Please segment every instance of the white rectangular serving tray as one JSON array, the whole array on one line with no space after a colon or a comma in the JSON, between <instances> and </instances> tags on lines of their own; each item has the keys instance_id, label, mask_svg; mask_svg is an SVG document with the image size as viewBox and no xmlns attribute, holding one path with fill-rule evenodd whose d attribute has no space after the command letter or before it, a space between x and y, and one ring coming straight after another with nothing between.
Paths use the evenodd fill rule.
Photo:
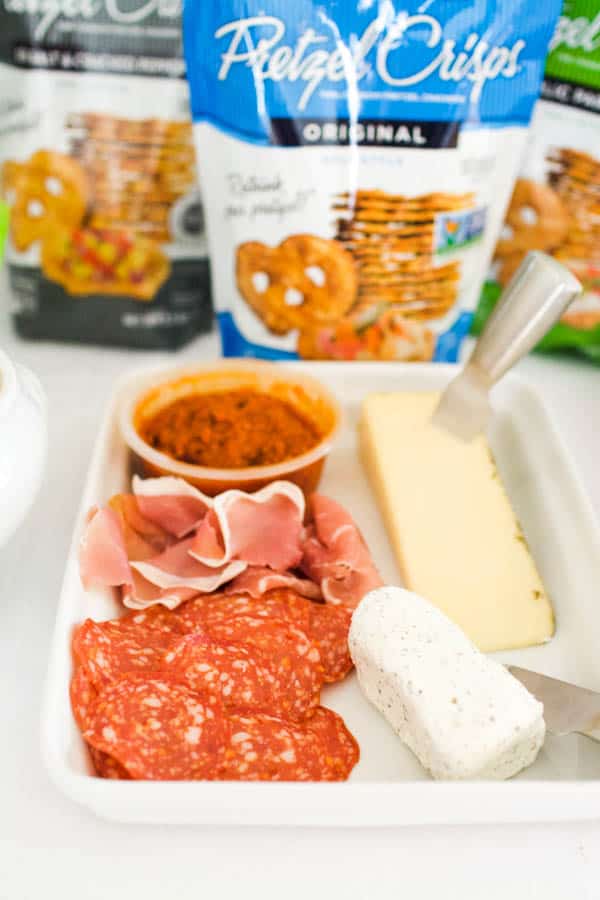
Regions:
<instances>
[{"instance_id":1,"label":"white rectangular serving tray","mask_svg":"<svg viewBox=\"0 0 600 900\"><path fill-rule=\"evenodd\" d=\"M70 642L73 626L88 616L101 620L119 613L111 592L84 592L78 576L77 547L87 509L128 488L127 455L115 418L121 391L148 368L126 375L117 386L102 425L90 467L66 569L52 646L42 727L43 755L51 778L67 796L104 817L123 822L167 824L370 826L545 821L600 818L600 745L582 737L548 738L535 764L510 782L433 782L359 690L355 676L323 690L322 702L341 714L361 746L361 760L346 783L136 782L103 780L92 775L88 756L72 717L68 691L71 672ZM600 535L594 514L554 426L535 391L510 375L494 392L494 417L488 434L502 477L554 605L558 627L554 639L544 646L498 655L500 659L600 690ZM401 583L394 557L357 453L357 422L362 399L369 392L400 390L427 391L442 389L456 372L455 366L403 364L292 363L327 384L340 399L346 416L343 431L328 461L320 489L346 505L363 532L385 581ZM414 472L414 478L427 478L427 472Z\"/></svg>"}]
</instances>

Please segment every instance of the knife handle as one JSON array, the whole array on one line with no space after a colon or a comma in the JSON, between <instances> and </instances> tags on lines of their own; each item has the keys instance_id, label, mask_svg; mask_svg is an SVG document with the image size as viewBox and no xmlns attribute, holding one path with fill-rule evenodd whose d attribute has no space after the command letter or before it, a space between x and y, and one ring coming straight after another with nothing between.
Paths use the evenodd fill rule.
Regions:
<instances>
[{"instance_id":1,"label":"knife handle","mask_svg":"<svg viewBox=\"0 0 600 900\"><path fill-rule=\"evenodd\" d=\"M571 272L554 258L538 251L531 251L525 258L510 281L489 318L466 367L473 370L488 389L537 344L562 315L567 307L582 290L581 284Z\"/></svg>"}]
</instances>

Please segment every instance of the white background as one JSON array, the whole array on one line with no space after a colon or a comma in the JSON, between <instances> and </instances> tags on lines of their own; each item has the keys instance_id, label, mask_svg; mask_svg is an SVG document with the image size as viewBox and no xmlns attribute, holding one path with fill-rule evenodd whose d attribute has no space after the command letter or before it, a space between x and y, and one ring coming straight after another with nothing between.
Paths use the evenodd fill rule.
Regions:
<instances>
[{"instance_id":1,"label":"white background","mask_svg":"<svg viewBox=\"0 0 600 900\"><path fill-rule=\"evenodd\" d=\"M4 290L0 302L0 346L40 375L50 402L50 453L46 478L38 500L26 523L0 554L0 900L36 900L47 897L63 900L206 900L223 897L362 900L435 898L469 900L538 900L595 900L600 897L600 808L598 824L382 829L371 830L166 828L116 825L101 821L62 797L49 782L40 762L39 715L49 641L73 522L99 419L114 379L126 366L155 359L158 355L20 342L9 331ZM600 369L568 360L556 361L537 357L522 363L520 372L541 391L559 425L596 509L600 514ZM188 358L205 359L218 353L215 337L199 339L181 354Z\"/></svg>"}]
</instances>

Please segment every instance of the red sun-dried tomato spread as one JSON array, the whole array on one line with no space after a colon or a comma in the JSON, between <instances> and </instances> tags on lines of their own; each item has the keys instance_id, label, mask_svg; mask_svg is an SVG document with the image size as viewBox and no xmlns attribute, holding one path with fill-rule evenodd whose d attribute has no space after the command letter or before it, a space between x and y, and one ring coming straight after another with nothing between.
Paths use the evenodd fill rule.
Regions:
<instances>
[{"instance_id":1,"label":"red sun-dried tomato spread","mask_svg":"<svg viewBox=\"0 0 600 900\"><path fill-rule=\"evenodd\" d=\"M178 398L139 425L138 431L143 440L155 449L181 462L208 467L232 469L276 464L301 455L314 447L322 438L316 426L285 400L266 394L244 389L225 392L200 393Z\"/></svg>"}]
</instances>

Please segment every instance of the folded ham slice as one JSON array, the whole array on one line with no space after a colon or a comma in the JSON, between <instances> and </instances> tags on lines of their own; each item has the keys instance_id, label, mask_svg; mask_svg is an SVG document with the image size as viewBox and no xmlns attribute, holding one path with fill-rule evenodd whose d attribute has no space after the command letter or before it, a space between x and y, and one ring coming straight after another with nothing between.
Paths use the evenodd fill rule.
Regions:
<instances>
[{"instance_id":1,"label":"folded ham slice","mask_svg":"<svg viewBox=\"0 0 600 900\"><path fill-rule=\"evenodd\" d=\"M143 516L139 508L136 497L130 494L119 494L113 496L109 501L108 506L117 516L121 531L126 553L129 560L135 559L142 560L150 558L160 553L174 542L174 538L162 527Z\"/></svg>"},{"instance_id":2,"label":"folded ham slice","mask_svg":"<svg viewBox=\"0 0 600 900\"><path fill-rule=\"evenodd\" d=\"M134 570L132 570L132 584L122 584L121 591L121 598L124 606L130 609L142 611L158 605L173 610L188 600L195 598L198 594L197 590L184 587L161 588L153 584Z\"/></svg>"},{"instance_id":3,"label":"folded ham slice","mask_svg":"<svg viewBox=\"0 0 600 900\"><path fill-rule=\"evenodd\" d=\"M226 594L246 593L255 598L259 598L269 591L274 589L287 588L308 599L315 600L322 600L322 594L320 586L310 579L300 577L290 572L276 572L266 567L254 566L249 566L246 570L231 581L224 590Z\"/></svg>"},{"instance_id":4,"label":"folded ham slice","mask_svg":"<svg viewBox=\"0 0 600 900\"><path fill-rule=\"evenodd\" d=\"M213 500L182 479L174 477L143 479L133 476L133 490L140 513L148 520L158 525L177 538L185 537L196 529L212 506Z\"/></svg>"},{"instance_id":5,"label":"folded ham slice","mask_svg":"<svg viewBox=\"0 0 600 900\"><path fill-rule=\"evenodd\" d=\"M304 527L305 501L300 488L286 481L276 482L251 495L234 489L211 499L179 479L168 477L144 480L134 477L132 494L114 495L106 508L92 510L80 546L80 569L84 586L120 587L124 605L140 610L159 603L171 609L200 594L210 594L220 589L229 593L241 591L257 597L277 588L288 588L309 599L324 600L352 610L369 590L382 584L363 539L349 514L337 502L321 495L313 495L311 502L312 521Z\"/></svg>"},{"instance_id":6,"label":"folded ham slice","mask_svg":"<svg viewBox=\"0 0 600 900\"><path fill-rule=\"evenodd\" d=\"M195 538L191 537L180 541L168 548L159 555L144 562L132 561L131 566L148 581L162 589L181 588L190 588L197 592L208 593L215 591L223 584L234 578L246 569L247 563L241 560L233 560L219 567L209 567L200 562L189 553Z\"/></svg>"},{"instance_id":7,"label":"folded ham slice","mask_svg":"<svg viewBox=\"0 0 600 900\"><path fill-rule=\"evenodd\" d=\"M79 549L79 562L82 581L86 590L96 586L118 586L133 580L122 531L118 516L111 508L91 509Z\"/></svg>"},{"instance_id":8,"label":"folded ham slice","mask_svg":"<svg viewBox=\"0 0 600 900\"><path fill-rule=\"evenodd\" d=\"M343 507L331 498L318 494L312 494L311 501L313 523L308 527L303 547L302 571L311 579L319 583L326 601L354 609L367 592L384 584L370 556L368 548L353 520Z\"/></svg>"},{"instance_id":9,"label":"folded ham slice","mask_svg":"<svg viewBox=\"0 0 600 900\"><path fill-rule=\"evenodd\" d=\"M189 552L198 560L208 566L219 567L233 559L244 559L249 565L264 566L280 571L296 567L302 558L303 521L305 509L304 495L299 487L289 482L279 481L271 484L253 494L248 494L238 490L227 491L214 498L213 507L199 526Z\"/></svg>"}]
</instances>

